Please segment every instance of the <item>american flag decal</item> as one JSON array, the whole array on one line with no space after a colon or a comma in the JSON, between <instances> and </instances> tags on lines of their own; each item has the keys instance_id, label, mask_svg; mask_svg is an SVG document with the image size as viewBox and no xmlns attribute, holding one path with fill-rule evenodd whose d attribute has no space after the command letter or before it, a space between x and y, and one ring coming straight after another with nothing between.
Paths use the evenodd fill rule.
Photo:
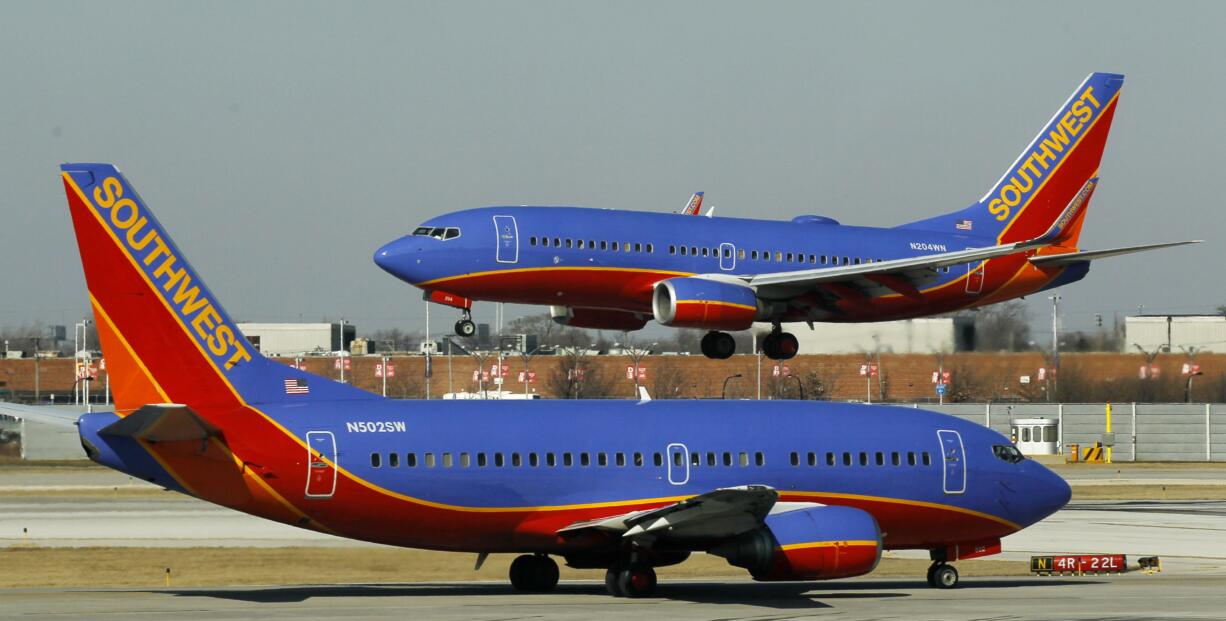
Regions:
<instances>
[{"instance_id":1,"label":"american flag decal","mask_svg":"<svg viewBox=\"0 0 1226 621\"><path fill-rule=\"evenodd\" d=\"M284 379L284 389L286 394L309 394L309 387L306 379Z\"/></svg>"},{"instance_id":2,"label":"american flag decal","mask_svg":"<svg viewBox=\"0 0 1226 621\"><path fill-rule=\"evenodd\" d=\"M959 230L972 230L973 226L972 221L968 219L964 219L959 221L955 224L955 228Z\"/></svg>"}]
</instances>

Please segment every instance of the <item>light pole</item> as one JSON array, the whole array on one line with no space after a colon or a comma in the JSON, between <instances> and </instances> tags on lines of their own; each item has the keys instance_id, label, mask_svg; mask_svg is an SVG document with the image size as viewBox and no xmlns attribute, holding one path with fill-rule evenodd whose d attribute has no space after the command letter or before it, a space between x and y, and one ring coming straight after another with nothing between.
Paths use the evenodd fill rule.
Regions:
<instances>
[{"instance_id":1,"label":"light pole","mask_svg":"<svg viewBox=\"0 0 1226 621\"><path fill-rule=\"evenodd\" d=\"M340 383L345 384L345 335L344 333L345 321L342 317L339 321L339 347L338 351L340 371Z\"/></svg>"},{"instance_id":2,"label":"light pole","mask_svg":"<svg viewBox=\"0 0 1226 621\"><path fill-rule=\"evenodd\" d=\"M35 404L40 403L40 356L39 354L41 337L33 337L34 345L35 371Z\"/></svg>"},{"instance_id":3,"label":"light pole","mask_svg":"<svg viewBox=\"0 0 1226 621\"><path fill-rule=\"evenodd\" d=\"M1195 356L1198 348L1194 346L1187 346L1179 345L1180 349L1186 354L1188 362L1184 364L1187 368L1185 388L1185 403L1190 403L1191 390L1194 376L1203 375L1203 372L1196 368L1193 362Z\"/></svg>"},{"instance_id":4,"label":"light pole","mask_svg":"<svg viewBox=\"0 0 1226 621\"><path fill-rule=\"evenodd\" d=\"M530 370L529 365L531 357L539 350L539 346L530 351L520 351L524 369L524 391L525 399L529 398L529 376Z\"/></svg>"},{"instance_id":5,"label":"light pole","mask_svg":"<svg viewBox=\"0 0 1226 621\"><path fill-rule=\"evenodd\" d=\"M729 381L736 378L741 378L743 374L737 373L738 374L731 375L725 378L722 389L721 394L721 399L726 399L726 392Z\"/></svg>"},{"instance_id":6,"label":"light pole","mask_svg":"<svg viewBox=\"0 0 1226 621\"><path fill-rule=\"evenodd\" d=\"M1059 304L1061 297L1058 293L1048 297L1052 300L1052 372L1049 380L1052 389L1048 391L1049 401L1054 398L1054 394L1058 389L1058 373L1060 364L1059 349Z\"/></svg>"},{"instance_id":7,"label":"light pole","mask_svg":"<svg viewBox=\"0 0 1226 621\"><path fill-rule=\"evenodd\" d=\"M761 401L761 377L762 371L761 367L762 363L762 352L759 350L757 342L756 332L751 331L752 339L752 346L756 360L756 399Z\"/></svg>"}]
</instances>

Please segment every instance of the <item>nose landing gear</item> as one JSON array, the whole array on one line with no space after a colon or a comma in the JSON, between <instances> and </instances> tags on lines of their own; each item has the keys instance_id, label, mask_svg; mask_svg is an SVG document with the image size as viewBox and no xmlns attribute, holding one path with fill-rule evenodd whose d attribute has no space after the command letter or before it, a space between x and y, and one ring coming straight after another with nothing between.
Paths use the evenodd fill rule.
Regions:
<instances>
[{"instance_id":1,"label":"nose landing gear","mask_svg":"<svg viewBox=\"0 0 1226 621\"><path fill-rule=\"evenodd\" d=\"M945 589L951 589L957 587L959 580L959 574L955 567L946 563L941 561L937 561L930 566L927 572L927 581L930 587Z\"/></svg>"},{"instance_id":2,"label":"nose landing gear","mask_svg":"<svg viewBox=\"0 0 1226 621\"><path fill-rule=\"evenodd\" d=\"M471 317L471 309L463 309L463 314L461 319L455 323L454 330L456 335L464 337L470 337L474 335L476 331L476 326Z\"/></svg>"}]
</instances>

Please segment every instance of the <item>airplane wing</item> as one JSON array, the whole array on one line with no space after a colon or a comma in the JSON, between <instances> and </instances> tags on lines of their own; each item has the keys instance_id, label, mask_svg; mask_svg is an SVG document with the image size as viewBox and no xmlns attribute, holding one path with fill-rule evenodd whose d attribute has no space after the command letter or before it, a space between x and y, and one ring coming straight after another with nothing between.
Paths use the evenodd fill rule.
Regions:
<instances>
[{"instance_id":1,"label":"airplane wing","mask_svg":"<svg viewBox=\"0 0 1226 621\"><path fill-rule=\"evenodd\" d=\"M1094 251L1083 251L1061 254L1034 256L1029 259L1031 263L1037 266L1062 266L1074 263L1117 256L1156 249L1172 247L1203 242L1203 240L1181 241L1125 247Z\"/></svg>"},{"instance_id":2,"label":"airplane wing","mask_svg":"<svg viewBox=\"0 0 1226 621\"><path fill-rule=\"evenodd\" d=\"M573 524L557 531L564 537L595 531L611 536L635 540L645 543L664 541L676 544L698 544L729 538L762 526L767 515L805 508L821 506L815 503L779 503L776 489L760 484L727 488L722 488L659 508L622 514Z\"/></svg>"},{"instance_id":3,"label":"airplane wing","mask_svg":"<svg viewBox=\"0 0 1226 621\"><path fill-rule=\"evenodd\" d=\"M936 278L940 270L949 266L966 264L1017 253L1046 246L1047 242L1033 240L1007 244L891 260L815 269L758 274L744 277L745 281L765 297L787 297L800 289L821 285L830 286L841 298L853 291L867 297L875 294L892 292L915 298L922 297L918 289L929 281Z\"/></svg>"},{"instance_id":4,"label":"airplane wing","mask_svg":"<svg viewBox=\"0 0 1226 621\"><path fill-rule=\"evenodd\" d=\"M33 406L4 402L0 402L0 415L40 423L57 426L68 427L75 425L82 413L73 409L51 406Z\"/></svg>"}]
</instances>

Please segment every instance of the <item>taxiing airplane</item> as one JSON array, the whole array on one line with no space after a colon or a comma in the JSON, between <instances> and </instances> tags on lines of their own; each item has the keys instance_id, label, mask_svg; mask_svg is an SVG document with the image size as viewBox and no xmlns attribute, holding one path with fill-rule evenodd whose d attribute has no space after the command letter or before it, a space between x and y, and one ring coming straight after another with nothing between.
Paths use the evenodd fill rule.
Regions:
<instances>
[{"instance_id":1,"label":"taxiing airplane","mask_svg":"<svg viewBox=\"0 0 1226 621\"><path fill-rule=\"evenodd\" d=\"M1060 477L1019 453L1006 437L974 423L919 409L834 403L734 401L572 401L500 402L391 400L263 358L247 340L122 174L111 164L64 164L62 174L116 410L61 419L37 406L0 405L0 413L78 426L83 447L91 460L145 480L223 506L298 527L388 545L476 553L516 553L509 579L518 590L549 591L558 581L557 557L576 568L605 568L609 592L624 596L647 596L656 585L654 568L681 562L697 551L719 555L759 580L821 580L872 572L884 549L926 549L932 554L928 583L946 589L959 583L953 561L999 552L1000 538L1037 522L1066 504L1071 489Z\"/></svg>"},{"instance_id":2,"label":"taxiing airplane","mask_svg":"<svg viewBox=\"0 0 1226 621\"><path fill-rule=\"evenodd\" d=\"M745 330L754 322L771 322L774 330L762 343L765 355L783 360L797 353L797 339L781 327L786 322L869 322L926 316L995 303L1071 283L1086 276L1091 260L1190 242L1145 245L1088 252L1079 250L1077 243L1091 197L1099 181L1099 165L1124 78L1117 74L1095 73L1088 76L986 194L966 209L890 228L846 226L824 216L802 215L789 222L721 217L681 220L679 214L559 207L491 207L454 212L430 219L410 234L376 250L374 262L396 277L424 290L426 299L463 310L455 333L472 335L471 308L474 300L550 305L555 321L576 327L637 331L652 317L662 325L710 330L701 342L704 355L724 359L734 354L735 342L727 331Z\"/></svg>"}]
</instances>

